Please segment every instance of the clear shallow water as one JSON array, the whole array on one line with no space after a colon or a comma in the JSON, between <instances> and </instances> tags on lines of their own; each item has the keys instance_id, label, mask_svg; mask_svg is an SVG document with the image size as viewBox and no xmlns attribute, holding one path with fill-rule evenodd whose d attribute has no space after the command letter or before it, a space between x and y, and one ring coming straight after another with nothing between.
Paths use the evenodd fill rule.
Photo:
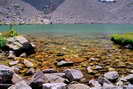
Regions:
<instances>
[{"instance_id":1,"label":"clear shallow water","mask_svg":"<svg viewBox=\"0 0 133 89\"><path fill-rule=\"evenodd\" d=\"M133 32L133 25L129 24L54 24L50 25L16 25L12 27L15 28L18 32L22 33L31 34L37 33L41 34L46 33L57 33L62 34L60 33L73 34L81 34L83 35L93 33L120 33L129 32ZM1 25L0 27L0 31L8 31L9 29L9 25Z\"/></svg>"}]
</instances>

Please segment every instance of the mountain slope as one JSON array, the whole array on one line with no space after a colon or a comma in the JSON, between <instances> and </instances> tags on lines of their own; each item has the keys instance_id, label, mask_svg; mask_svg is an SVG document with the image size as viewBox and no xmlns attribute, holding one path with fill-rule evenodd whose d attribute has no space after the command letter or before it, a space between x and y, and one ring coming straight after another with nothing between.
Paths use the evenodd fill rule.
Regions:
<instances>
[{"instance_id":1,"label":"mountain slope","mask_svg":"<svg viewBox=\"0 0 133 89\"><path fill-rule=\"evenodd\" d=\"M0 4L0 16L1 21L10 22L8 21L16 22L35 23L43 23L43 20L47 18L48 19L53 23L131 23L132 25L133 21L133 0L117 0L117 2L115 3L104 3L100 2L97 0L6 0L11 3L9 3L6 5ZM3 1L5 0L0 0L0 3Z\"/></svg>"}]
</instances>

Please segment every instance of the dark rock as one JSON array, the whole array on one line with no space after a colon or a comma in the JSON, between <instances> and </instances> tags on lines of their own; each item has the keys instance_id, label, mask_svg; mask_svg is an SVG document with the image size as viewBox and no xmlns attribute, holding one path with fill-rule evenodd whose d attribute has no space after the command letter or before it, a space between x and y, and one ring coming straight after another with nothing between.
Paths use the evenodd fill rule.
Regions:
<instances>
[{"instance_id":1,"label":"dark rock","mask_svg":"<svg viewBox=\"0 0 133 89\"><path fill-rule=\"evenodd\" d=\"M133 84L133 74L131 74L127 75L127 76L123 78L123 82L124 80L129 82L132 84Z\"/></svg>"},{"instance_id":2,"label":"dark rock","mask_svg":"<svg viewBox=\"0 0 133 89\"><path fill-rule=\"evenodd\" d=\"M127 46L123 46L128 49L133 49L133 45L129 44L125 45Z\"/></svg>"},{"instance_id":3,"label":"dark rock","mask_svg":"<svg viewBox=\"0 0 133 89\"><path fill-rule=\"evenodd\" d=\"M47 69L43 70L43 73L57 73L57 71L53 69Z\"/></svg>"},{"instance_id":4,"label":"dark rock","mask_svg":"<svg viewBox=\"0 0 133 89\"><path fill-rule=\"evenodd\" d=\"M26 75L29 75L27 76L32 75L35 73L35 69L34 68L30 68L26 73Z\"/></svg>"},{"instance_id":5,"label":"dark rock","mask_svg":"<svg viewBox=\"0 0 133 89\"><path fill-rule=\"evenodd\" d=\"M13 82L11 80L13 76L13 72L10 67L4 65L0 65L0 84L11 84Z\"/></svg>"},{"instance_id":6,"label":"dark rock","mask_svg":"<svg viewBox=\"0 0 133 89\"><path fill-rule=\"evenodd\" d=\"M6 89L10 87L12 84L0 84L0 88L2 89Z\"/></svg>"},{"instance_id":7,"label":"dark rock","mask_svg":"<svg viewBox=\"0 0 133 89\"><path fill-rule=\"evenodd\" d=\"M67 78L71 81L76 81L81 79L82 77L83 79L83 75L81 71L79 70L72 69L68 69L64 71L66 78Z\"/></svg>"}]
</instances>

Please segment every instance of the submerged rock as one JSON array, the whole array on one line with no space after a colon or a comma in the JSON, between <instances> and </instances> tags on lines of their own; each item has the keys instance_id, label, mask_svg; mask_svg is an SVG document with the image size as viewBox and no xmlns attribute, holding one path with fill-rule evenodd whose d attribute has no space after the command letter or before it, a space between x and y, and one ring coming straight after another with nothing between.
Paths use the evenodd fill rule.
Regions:
<instances>
[{"instance_id":1,"label":"submerged rock","mask_svg":"<svg viewBox=\"0 0 133 89\"><path fill-rule=\"evenodd\" d=\"M72 66L74 63L70 61L66 61L62 60L58 62L57 65L58 66L60 67L65 66Z\"/></svg>"},{"instance_id":2,"label":"submerged rock","mask_svg":"<svg viewBox=\"0 0 133 89\"><path fill-rule=\"evenodd\" d=\"M12 66L18 64L19 61L13 61L9 62L9 65Z\"/></svg>"},{"instance_id":3,"label":"submerged rock","mask_svg":"<svg viewBox=\"0 0 133 89\"><path fill-rule=\"evenodd\" d=\"M34 67L34 64L31 62L25 59L24 58L24 63L26 67Z\"/></svg>"},{"instance_id":4,"label":"submerged rock","mask_svg":"<svg viewBox=\"0 0 133 89\"><path fill-rule=\"evenodd\" d=\"M64 71L66 78L67 78L71 81L75 81L79 80L84 77L81 71L79 70L72 69L68 69Z\"/></svg>"},{"instance_id":5,"label":"submerged rock","mask_svg":"<svg viewBox=\"0 0 133 89\"><path fill-rule=\"evenodd\" d=\"M53 69L47 69L43 70L43 73L57 73L57 71Z\"/></svg>"}]
</instances>

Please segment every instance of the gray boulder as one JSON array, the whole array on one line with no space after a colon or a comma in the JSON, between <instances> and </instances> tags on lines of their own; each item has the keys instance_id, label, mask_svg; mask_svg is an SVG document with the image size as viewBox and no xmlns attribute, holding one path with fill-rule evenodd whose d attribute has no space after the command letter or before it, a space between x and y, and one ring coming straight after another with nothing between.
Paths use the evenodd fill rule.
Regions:
<instances>
[{"instance_id":1,"label":"gray boulder","mask_svg":"<svg viewBox=\"0 0 133 89\"><path fill-rule=\"evenodd\" d=\"M63 83L69 81L67 79L63 78L60 74L56 73L52 73L50 74L44 74L45 78L45 82L48 83Z\"/></svg>"},{"instance_id":2,"label":"gray boulder","mask_svg":"<svg viewBox=\"0 0 133 89\"><path fill-rule=\"evenodd\" d=\"M37 72L33 75L31 84L30 84L33 89L42 89L42 84L44 84L46 79L43 73L44 72L39 71L41 72Z\"/></svg>"},{"instance_id":3,"label":"gray boulder","mask_svg":"<svg viewBox=\"0 0 133 89\"><path fill-rule=\"evenodd\" d=\"M45 83L47 84L43 84L43 88L41 89L66 89L66 84L64 83Z\"/></svg>"},{"instance_id":4,"label":"gray boulder","mask_svg":"<svg viewBox=\"0 0 133 89\"><path fill-rule=\"evenodd\" d=\"M13 83L12 82L11 80L13 76L13 72L11 68L7 66L3 65L0 65L0 84L6 84L4 83L9 84Z\"/></svg>"},{"instance_id":5,"label":"gray boulder","mask_svg":"<svg viewBox=\"0 0 133 89\"><path fill-rule=\"evenodd\" d=\"M21 81L19 82L18 82L14 85L13 85L7 89L32 89L25 81Z\"/></svg>"},{"instance_id":6,"label":"gray boulder","mask_svg":"<svg viewBox=\"0 0 133 89\"><path fill-rule=\"evenodd\" d=\"M29 55L35 52L34 49L34 47L31 42L30 42L23 36L14 36L16 37L11 37L7 39L7 43L6 46L10 49L14 51L15 56L19 56L23 53L27 53L25 54ZM12 53L12 55L13 55L13 54Z\"/></svg>"},{"instance_id":7,"label":"gray boulder","mask_svg":"<svg viewBox=\"0 0 133 89\"><path fill-rule=\"evenodd\" d=\"M71 84L67 86L67 89L90 89L90 87L84 84Z\"/></svg>"},{"instance_id":8,"label":"gray boulder","mask_svg":"<svg viewBox=\"0 0 133 89\"><path fill-rule=\"evenodd\" d=\"M69 79L71 81L76 81L81 79L82 77L83 79L83 75L81 71L79 70L72 69L68 69L64 71L65 75L65 77Z\"/></svg>"},{"instance_id":9,"label":"gray boulder","mask_svg":"<svg viewBox=\"0 0 133 89\"><path fill-rule=\"evenodd\" d=\"M118 72L114 71L110 72L108 72L104 74L104 77L109 80L112 81L116 81L119 77L119 76Z\"/></svg>"}]
</instances>

